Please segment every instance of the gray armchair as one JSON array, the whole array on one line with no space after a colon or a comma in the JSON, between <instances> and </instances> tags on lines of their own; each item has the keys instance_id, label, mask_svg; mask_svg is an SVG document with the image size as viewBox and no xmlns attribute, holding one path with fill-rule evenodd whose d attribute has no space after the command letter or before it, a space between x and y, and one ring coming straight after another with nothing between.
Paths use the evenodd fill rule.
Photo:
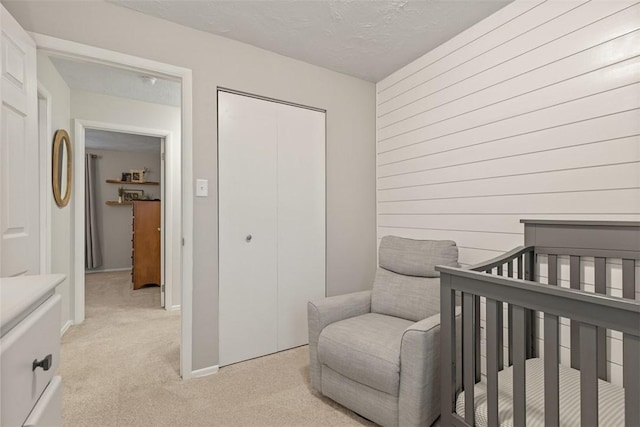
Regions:
<instances>
[{"instance_id":1,"label":"gray armchair","mask_svg":"<svg viewBox=\"0 0 640 427\"><path fill-rule=\"evenodd\" d=\"M439 349L440 299L439 273L433 268L437 265L457 266L458 252L455 242L414 240L386 235L380 243L379 265L372 290L328 298L308 303L309 341L311 384L312 388L368 419L384 426L430 426L440 415L440 353Z\"/></svg>"}]
</instances>

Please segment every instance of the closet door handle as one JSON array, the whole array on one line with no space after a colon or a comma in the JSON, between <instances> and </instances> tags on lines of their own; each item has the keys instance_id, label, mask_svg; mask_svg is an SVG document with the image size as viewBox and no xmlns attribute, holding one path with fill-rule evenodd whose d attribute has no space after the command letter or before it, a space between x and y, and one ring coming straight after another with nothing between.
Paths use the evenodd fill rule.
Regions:
<instances>
[{"instance_id":1,"label":"closet door handle","mask_svg":"<svg viewBox=\"0 0 640 427\"><path fill-rule=\"evenodd\" d=\"M250 234L246 236L246 241L247 243L251 242L252 238L252 235Z\"/></svg>"}]
</instances>

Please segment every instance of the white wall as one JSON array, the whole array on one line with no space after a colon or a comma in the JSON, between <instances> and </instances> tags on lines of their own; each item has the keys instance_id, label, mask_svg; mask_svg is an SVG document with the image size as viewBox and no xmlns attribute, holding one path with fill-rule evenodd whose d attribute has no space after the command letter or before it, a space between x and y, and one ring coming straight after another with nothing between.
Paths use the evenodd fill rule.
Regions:
<instances>
[{"instance_id":1,"label":"white wall","mask_svg":"<svg viewBox=\"0 0 640 427\"><path fill-rule=\"evenodd\" d=\"M377 84L377 153L378 237L390 234L416 238L456 240L460 248L460 262L466 266L498 255L524 242L520 218L640 220L640 59L640 6L631 1L516 1ZM620 264L609 263L609 277L615 279L608 293L619 294ZM593 265L587 262L582 265L583 288L593 289ZM540 257L541 280L546 280L546 258ZM567 358L567 337L562 335L563 359ZM561 276L568 277L568 265L562 265ZM619 342L612 343L612 351L617 351ZM618 368L610 365L614 378Z\"/></svg>"},{"instance_id":2,"label":"white wall","mask_svg":"<svg viewBox=\"0 0 640 427\"><path fill-rule=\"evenodd\" d=\"M73 257L70 250L73 236L72 229L72 210L70 204L65 207L59 208L51 196L51 273L65 273L66 279L56 288L56 292L62 296L61 319L61 328L75 317L72 302L73 294L73 284L72 263ZM51 97L51 129L52 133L49 137L51 148L53 143L53 135L57 129L65 129L73 139L73 134L70 119L70 90L47 56L38 51L37 60L38 65L37 70L38 82L48 91ZM52 191L49 186L48 191Z\"/></svg>"},{"instance_id":3,"label":"white wall","mask_svg":"<svg viewBox=\"0 0 640 427\"><path fill-rule=\"evenodd\" d=\"M161 162L160 155L160 144L158 139L157 150L153 152L140 152L109 150L102 150L87 148L85 152L97 155L96 164L96 213L98 224L98 232L103 262L101 266L89 271L94 272L103 270L130 269L132 264L132 225L133 205L112 206L105 203L109 201L117 201L119 187L135 190L143 190L145 195L149 195L155 198L161 198L160 186L134 184L136 183L122 184L107 183L106 180L112 179L120 180L122 172L127 172L131 169L140 169L145 166L150 170L145 175L145 180L159 182ZM178 300L174 303L179 304L179 293L177 293Z\"/></svg>"},{"instance_id":4,"label":"white wall","mask_svg":"<svg viewBox=\"0 0 640 427\"><path fill-rule=\"evenodd\" d=\"M28 30L193 69L193 165L194 178L209 179L210 197L196 199L194 205L193 370L218 364L218 303L217 158L216 87L221 86L320 108L327 109L327 293L333 295L371 288L376 263L375 208L375 86L371 83L308 64L251 46L168 22L104 2L22 1L2 1L6 8Z\"/></svg>"},{"instance_id":5,"label":"white wall","mask_svg":"<svg viewBox=\"0 0 640 427\"><path fill-rule=\"evenodd\" d=\"M72 90L71 95L71 118L129 126L170 131L172 141L179 147L181 131L180 108L87 92ZM181 294L179 274L177 267L174 271L171 292L171 305L180 305ZM168 167L164 182L170 182L171 178ZM174 239L180 239L179 233L173 232ZM124 209L121 207L111 207L115 209ZM165 189L169 191L170 185ZM171 256L168 251L166 256Z\"/></svg>"}]
</instances>

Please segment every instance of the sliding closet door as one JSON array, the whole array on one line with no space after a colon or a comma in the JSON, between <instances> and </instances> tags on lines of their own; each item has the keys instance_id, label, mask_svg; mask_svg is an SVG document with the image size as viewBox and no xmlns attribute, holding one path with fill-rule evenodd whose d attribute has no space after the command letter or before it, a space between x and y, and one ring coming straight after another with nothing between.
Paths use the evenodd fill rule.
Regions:
<instances>
[{"instance_id":1,"label":"sliding closet door","mask_svg":"<svg viewBox=\"0 0 640 427\"><path fill-rule=\"evenodd\" d=\"M283 350L308 343L307 312L307 301L325 297L325 113L286 105L280 104L276 106L278 111L278 350Z\"/></svg>"},{"instance_id":2,"label":"sliding closet door","mask_svg":"<svg viewBox=\"0 0 640 427\"><path fill-rule=\"evenodd\" d=\"M219 263L220 365L226 365L277 351L277 112L271 103L243 96L219 92Z\"/></svg>"},{"instance_id":3,"label":"sliding closet door","mask_svg":"<svg viewBox=\"0 0 640 427\"><path fill-rule=\"evenodd\" d=\"M325 113L317 111L219 91L219 200L220 270L219 298L220 316L220 365L226 365L308 343L307 328L307 301L325 297Z\"/></svg>"}]
</instances>

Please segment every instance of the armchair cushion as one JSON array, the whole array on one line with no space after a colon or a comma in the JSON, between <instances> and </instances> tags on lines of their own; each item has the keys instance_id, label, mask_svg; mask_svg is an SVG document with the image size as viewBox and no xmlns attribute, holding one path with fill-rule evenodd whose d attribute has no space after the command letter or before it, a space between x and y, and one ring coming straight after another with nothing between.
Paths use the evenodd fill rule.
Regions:
<instances>
[{"instance_id":1,"label":"armchair cushion","mask_svg":"<svg viewBox=\"0 0 640 427\"><path fill-rule=\"evenodd\" d=\"M370 313L337 322L325 327L320 335L318 345L318 359L321 364L352 380L393 396L398 396L400 364L400 351L403 333L414 323L404 319L374 313Z\"/></svg>"},{"instance_id":2,"label":"armchair cushion","mask_svg":"<svg viewBox=\"0 0 640 427\"><path fill-rule=\"evenodd\" d=\"M413 321L419 321L440 312L440 283L439 278L430 278L406 276L380 268L376 271L371 303L371 312L398 317Z\"/></svg>"},{"instance_id":3,"label":"armchair cushion","mask_svg":"<svg viewBox=\"0 0 640 427\"><path fill-rule=\"evenodd\" d=\"M400 274L408 276L427 277L440 277L440 273L435 270L435 265L442 265L456 267L458 266L458 249L454 241L446 240L441 241L431 240L416 240L394 236L384 236L380 242L379 255L379 266L387 270Z\"/></svg>"}]
</instances>

